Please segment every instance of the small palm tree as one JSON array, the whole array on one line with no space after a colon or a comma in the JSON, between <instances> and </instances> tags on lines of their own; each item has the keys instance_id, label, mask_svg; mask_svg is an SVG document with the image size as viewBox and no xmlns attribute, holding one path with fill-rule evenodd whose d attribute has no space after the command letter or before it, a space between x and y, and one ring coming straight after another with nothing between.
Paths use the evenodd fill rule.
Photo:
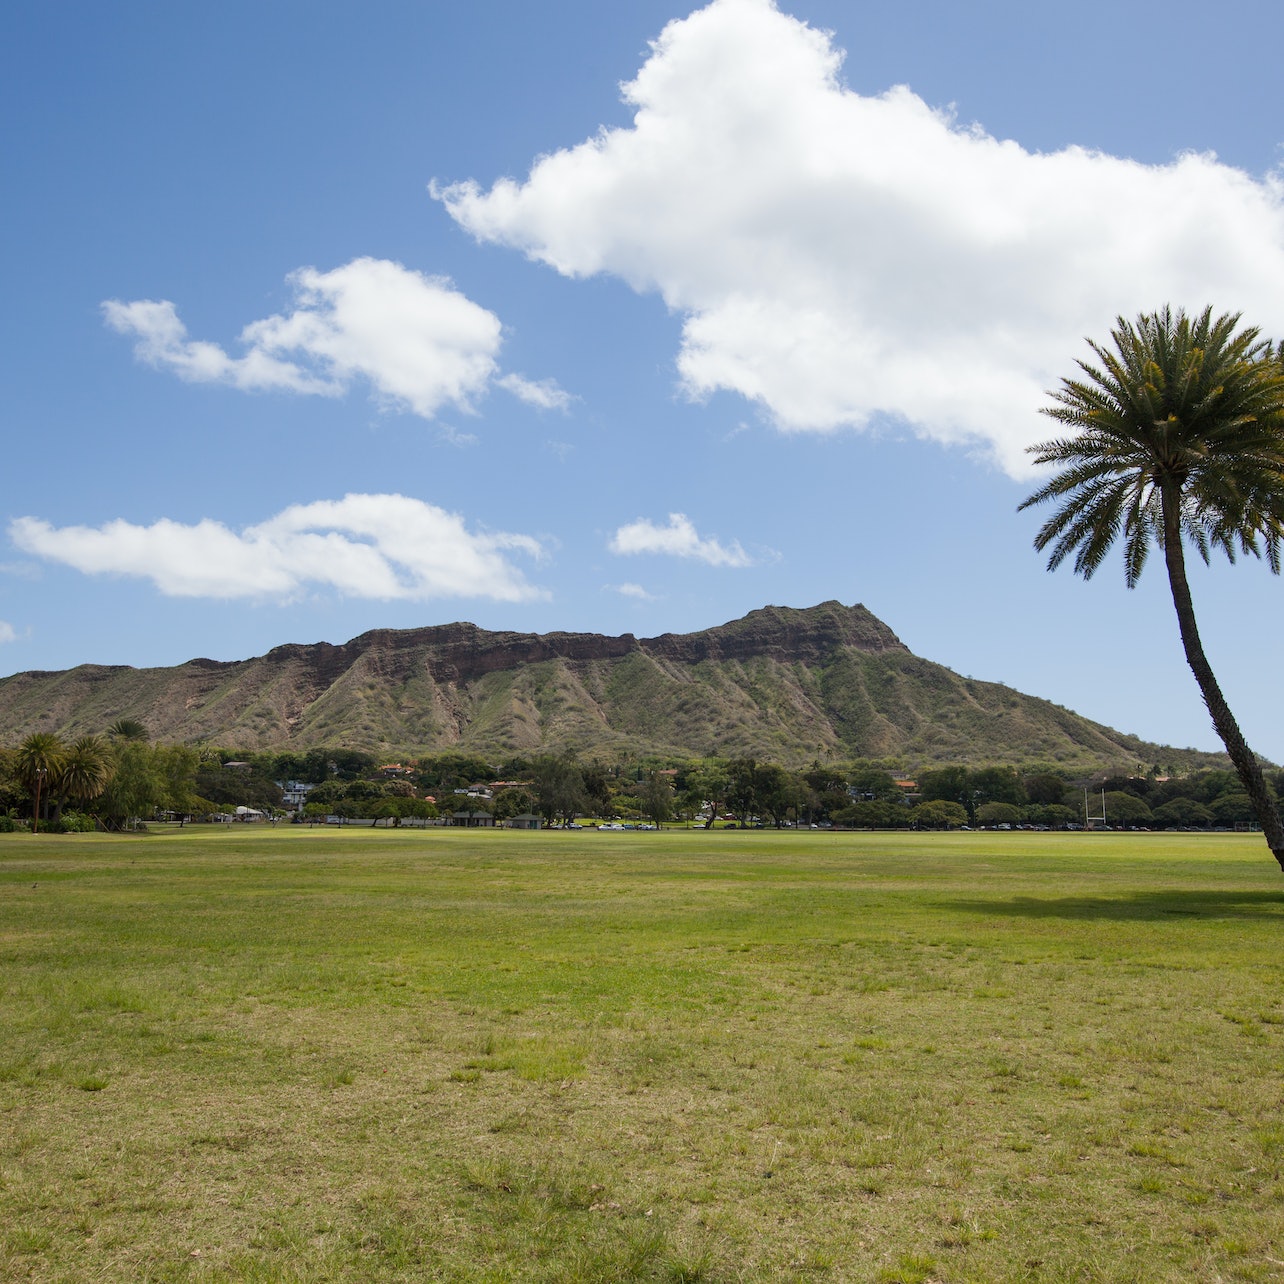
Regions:
<instances>
[{"instance_id":1,"label":"small palm tree","mask_svg":"<svg viewBox=\"0 0 1284 1284\"><path fill-rule=\"evenodd\" d=\"M1037 550L1050 549L1049 570L1074 553L1074 570L1087 580L1096 570L1117 538L1122 540L1127 585L1134 587L1153 544L1163 553L1185 654L1218 733L1248 793L1272 854L1284 868L1284 827L1261 770L1230 711L1201 645L1186 572L1184 543L1187 539L1207 564L1212 549L1220 549L1232 563L1239 553L1265 557L1272 571L1279 574L1284 533L1284 357L1253 328L1239 329L1239 314L1216 317L1207 309L1195 318L1166 308L1130 323L1119 317L1109 346L1089 342L1101 366L1078 362L1084 379L1065 380L1044 412L1075 433L1030 447L1036 461L1063 469L1021 503L1021 508L1053 501L1058 507L1034 538Z\"/></svg>"}]
</instances>

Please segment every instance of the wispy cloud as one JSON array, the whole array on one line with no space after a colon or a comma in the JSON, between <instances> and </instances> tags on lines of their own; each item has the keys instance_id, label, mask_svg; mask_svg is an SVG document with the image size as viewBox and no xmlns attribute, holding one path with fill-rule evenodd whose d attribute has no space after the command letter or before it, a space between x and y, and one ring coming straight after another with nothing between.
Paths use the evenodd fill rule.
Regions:
<instances>
[{"instance_id":1,"label":"wispy cloud","mask_svg":"<svg viewBox=\"0 0 1284 1284\"><path fill-rule=\"evenodd\" d=\"M865 98L841 83L842 52L828 35L780 12L770 0L717 0L666 28L623 97L636 110L632 123L536 159L525 182L502 178L486 191L473 181L432 189L454 218L478 239L509 245L571 277L614 274L640 292L658 292L683 321L679 374L692 397L729 389L761 405L784 430L832 430L891 414L938 442L980 444L1016 475L1027 469L1024 447L1048 432L1036 410L1091 337L1102 336L1116 317L1171 304L1237 310L1276 335L1284 329L1284 178L1257 179L1201 154L1154 166L1075 147L1038 155L932 109L905 86Z\"/></svg>"},{"instance_id":2,"label":"wispy cloud","mask_svg":"<svg viewBox=\"0 0 1284 1284\"><path fill-rule=\"evenodd\" d=\"M0 644L14 642L17 638L17 632L11 624L0 619Z\"/></svg>"},{"instance_id":3,"label":"wispy cloud","mask_svg":"<svg viewBox=\"0 0 1284 1284\"><path fill-rule=\"evenodd\" d=\"M164 594L183 597L292 599L310 586L357 598L424 600L441 596L521 601L546 596L528 582L506 555L517 552L538 559L544 550L538 541L527 535L469 530L461 516L422 501L396 494L350 494L341 499L293 505L264 522L236 531L213 519L187 525L164 518L146 527L117 519L97 528L76 526L58 528L31 516L11 521L8 533L23 551L92 575L107 574L148 578Z\"/></svg>"},{"instance_id":4,"label":"wispy cloud","mask_svg":"<svg viewBox=\"0 0 1284 1284\"><path fill-rule=\"evenodd\" d=\"M608 588L622 596L628 597L636 600L649 602L657 600L655 596L640 585L632 582L626 582L616 585L609 585Z\"/></svg>"},{"instance_id":5,"label":"wispy cloud","mask_svg":"<svg viewBox=\"0 0 1284 1284\"><path fill-rule=\"evenodd\" d=\"M553 380L531 381L520 375L511 373L497 378L496 384L522 401L538 409L549 410L567 410L575 398L564 390Z\"/></svg>"},{"instance_id":6,"label":"wispy cloud","mask_svg":"<svg viewBox=\"0 0 1284 1284\"><path fill-rule=\"evenodd\" d=\"M470 413L493 380L526 402L546 408L564 407L572 399L552 380L534 382L517 375L500 375L497 359L502 340L502 325L496 316L458 291L447 278L427 276L385 259L360 258L329 272L303 267L289 277L295 295L293 310L247 324L239 336L245 354L235 357L216 343L190 338L174 304L168 300L106 301L102 306L106 322L120 333L134 336L137 358L194 382L221 383L250 392L277 391L340 397L362 380L381 403L431 419L445 404Z\"/></svg>"},{"instance_id":7,"label":"wispy cloud","mask_svg":"<svg viewBox=\"0 0 1284 1284\"><path fill-rule=\"evenodd\" d=\"M752 565L753 560L736 540L725 545L713 537L701 537L686 514L670 513L667 525L661 526L644 517L619 528L612 537L608 546L611 552L622 555L659 554L699 560L712 566L745 567Z\"/></svg>"}]
</instances>

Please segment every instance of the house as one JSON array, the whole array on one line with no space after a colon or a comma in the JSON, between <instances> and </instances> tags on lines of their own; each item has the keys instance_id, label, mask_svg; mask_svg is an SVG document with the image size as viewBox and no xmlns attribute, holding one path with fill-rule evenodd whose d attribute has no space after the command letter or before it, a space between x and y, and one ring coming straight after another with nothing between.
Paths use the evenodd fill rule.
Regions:
<instances>
[{"instance_id":1,"label":"house","mask_svg":"<svg viewBox=\"0 0 1284 1284\"><path fill-rule=\"evenodd\" d=\"M449 824L458 827L495 827L495 818L491 813L483 811L472 811L463 810L452 813Z\"/></svg>"},{"instance_id":2,"label":"house","mask_svg":"<svg viewBox=\"0 0 1284 1284\"><path fill-rule=\"evenodd\" d=\"M510 818L505 824L508 829L539 830L542 826L542 817L532 813L526 813Z\"/></svg>"},{"instance_id":3,"label":"house","mask_svg":"<svg viewBox=\"0 0 1284 1284\"><path fill-rule=\"evenodd\" d=\"M285 809L298 811L307 802L307 795L315 786L310 783L289 780L284 782L275 782L282 791L282 803Z\"/></svg>"}]
</instances>

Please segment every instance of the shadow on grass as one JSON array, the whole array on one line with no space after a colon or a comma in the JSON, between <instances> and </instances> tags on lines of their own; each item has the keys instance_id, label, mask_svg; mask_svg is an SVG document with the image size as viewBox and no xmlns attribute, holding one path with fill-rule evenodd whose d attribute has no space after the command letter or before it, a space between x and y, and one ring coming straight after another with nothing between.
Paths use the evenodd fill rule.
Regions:
<instances>
[{"instance_id":1,"label":"shadow on grass","mask_svg":"<svg viewBox=\"0 0 1284 1284\"><path fill-rule=\"evenodd\" d=\"M1262 919L1284 917L1284 891L1208 889L1184 891L1172 890L1145 891L1111 897L1094 896L1045 898L1017 897L1006 899L963 899L939 903L941 907L978 914L1031 918L1053 918L1112 921L1163 921L1181 917Z\"/></svg>"}]
</instances>

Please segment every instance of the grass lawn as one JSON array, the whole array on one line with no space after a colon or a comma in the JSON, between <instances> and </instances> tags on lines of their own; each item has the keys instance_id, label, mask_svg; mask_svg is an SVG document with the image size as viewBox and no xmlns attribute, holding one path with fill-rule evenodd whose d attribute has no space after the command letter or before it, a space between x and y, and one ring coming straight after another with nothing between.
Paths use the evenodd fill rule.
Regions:
<instances>
[{"instance_id":1,"label":"grass lawn","mask_svg":"<svg viewBox=\"0 0 1284 1284\"><path fill-rule=\"evenodd\" d=\"M1284 880L1259 837L1229 835L524 833L234 828L139 837L0 835L0 1279L76 1281L546 1281L1284 1281Z\"/></svg>"}]
</instances>

